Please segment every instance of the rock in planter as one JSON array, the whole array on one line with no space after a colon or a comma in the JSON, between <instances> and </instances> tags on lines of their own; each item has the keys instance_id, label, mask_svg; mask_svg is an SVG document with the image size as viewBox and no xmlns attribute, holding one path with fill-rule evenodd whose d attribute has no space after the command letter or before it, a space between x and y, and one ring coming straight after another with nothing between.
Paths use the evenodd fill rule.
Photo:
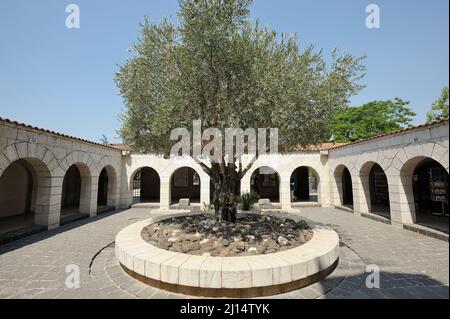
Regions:
<instances>
[{"instance_id":1,"label":"rock in planter","mask_svg":"<svg viewBox=\"0 0 450 319\"><path fill-rule=\"evenodd\" d=\"M245 249L245 243L240 241L238 242L236 242L236 248L240 251L244 251Z\"/></svg>"},{"instance_id":2,"label":"rock in planter","mask_svg":"<svg viewBox=\"0 0 450 319\"><path fill-rule=\"evenodd\" d=\"M195 242L191 244L191 251L199 251L201 248L200 244L197 242Z\"/></svg>"},{"instance_id":3,"label":"rock in planter","mask_svg":"<svg viewBox=\"0 0 450 319\"><path fill-rule=\"evenodd\" d=\"M310 240L312 236L312 232L304 221L281 217L255 214L244 214L238 217L238 224L231 226L225 223L217 224L213 215L197 215L176 217L152 224L142 230L141 236L144 240L162 249L200 256L207 252L214 256L226 257L231 256L247 256L274 253L285 250L290 247L295 247Z\"/></svg>"},{"instance_id":4,"label":"rock in planter","mask_svg":"<svg viewBox=\"0 0 450 319\"><path fill-rule=\"evenodd\" d=\"M288 244L288 240L282 236L279 236L277 240L278 244L281 246L286 246Z\"/></svg>"}]
</instances>

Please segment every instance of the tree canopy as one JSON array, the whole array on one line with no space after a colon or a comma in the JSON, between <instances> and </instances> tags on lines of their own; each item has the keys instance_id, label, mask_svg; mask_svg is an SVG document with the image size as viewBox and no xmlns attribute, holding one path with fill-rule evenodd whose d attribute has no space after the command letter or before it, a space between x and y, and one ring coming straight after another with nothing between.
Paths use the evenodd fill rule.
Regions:
<instances>
[{"instance_id":1,"label":"tree canopy","mask_svg":"<svg viewBox=\"0 0 450 319\"><path fill-rule=\"evenodd\" d=\"M346 108L350 97L358 92L362 87L358 82L364 74L363 58L333 50L331 54L331 63L327 64L322 52L311 45L300 49L297 36L278 33L253 22L250 16L250 0L179 0L180 8L176 25L166 20L156 24L145 19L141 26L140 37L131 50L133 54L120 68L116 76L116 81L126 107L121 117L122 125L119 133L125 143L137 150L168 155L174 143L171 139L171 134L175 128L186 128L192 137L194 120L200 120L204 128L212 128L220 131L221 137L228 128L247 129L278 129L280 151L287 150L299 144L305 145L318 143L331 134L331 122L336 112ZM205 162L193 155L202 168L211 178L214 188L213 202L218 220L235 221L237 211L234 190L236 184L247 172L254 160L243 165L241 157L233 157L231 162ZM192 154L197 149L195 142L188 145ZM202 144L210 143L210 139L198 141ZM256 159L260 153L256 152L252 157Z\"/></svg>"},{"instance_id":2,"label":"tree canopy","mask_svg":"<svg viewBox=\"0 0 450 319\"><path fill-rule=\"evenodd\" d=\"M125 143L141 151L167 154L173 142L169 139L171 130L178 127L191 128L193 120L200 119L204 127L225 128L279 128L280 144L286 148L300 144L314 144L329 136L331 131L330 123L336 113L346 107L350 97L358 92L362 87L358 82L365 70L361 63L362 58L333 50L331 65L327 65L321 51L310 45L300 50L296 35L280 34L251 21L249 9L251 0L180 0L179 25L175 25L166 20L154 25L145 19L141 26L140 37L131 50L134 55L121 65L116 80L120 93L123 97L126 108L121 116L122 126L119 132Z\"/></svg>"},{"instance_id":3,"label":"tree canopy","mask_svg":"<svg viewBox=\"0 0 450 319\"><path fill-rule=\"evenodd\" d=\"M431 109L427 114L427 118L428 122L431 122L444 119L449 117L449 89L448 87L444 87L442 91L441 95L436 102L433 103Z\"/></svg>"},{"instance_id":4,"label":"tree canopy","mask_svg":"<svg viewBox=\"0 0 450 319\"><path fill-rule=\"evenodd\" d=\"M363 139L398 130L402 128L413 126L411 125L413 118L416 114L409 108L409 102L397 98L393 100L381 101L374 101L358 107L351 107L337 114L333 122L332 129L334 140L337 142L348 142Z\"/></svg>"}]
</instances>

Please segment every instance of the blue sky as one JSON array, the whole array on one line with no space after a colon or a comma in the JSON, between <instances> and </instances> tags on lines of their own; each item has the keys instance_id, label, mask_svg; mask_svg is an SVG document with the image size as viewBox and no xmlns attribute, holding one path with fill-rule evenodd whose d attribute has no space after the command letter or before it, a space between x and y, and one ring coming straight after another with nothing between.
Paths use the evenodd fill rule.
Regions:
<instances>
[{"instance_id":1,"label":"blue sky","mask_svg":"<svg viewBox=\"0 0 450 319\"><path fill-rule=\"evenodd\" d=\"M163 17L175 19L178 6L177 0L72 0L68 1L56 0L0 0L0 116L87 139L97 141L104 133L112 143L120 141L115 130L121 126L118 117L124 105L113 80L118 65L129 56L127 50L138 37L138 25L146 14L155 23ZM363 82L368 87L351 100L353 107L377 99L390 99L397 97L411 101L411 106L417 113L415 124L424 122L427 110L449 81L449 0L371 0L256 0L252 6L252 17L260 19L261 24L281 32L298 33L301 47L312 43L328 55L334 46L355 55L366 55L367 74ZM81 29L68 29L65 25L66 15L65 8L70 2L79 5L81 12ZM365 25L366 14L365 9L369 3L376 3L381 9L381 29L368 29Z\"/></svg>"}]
</instances>

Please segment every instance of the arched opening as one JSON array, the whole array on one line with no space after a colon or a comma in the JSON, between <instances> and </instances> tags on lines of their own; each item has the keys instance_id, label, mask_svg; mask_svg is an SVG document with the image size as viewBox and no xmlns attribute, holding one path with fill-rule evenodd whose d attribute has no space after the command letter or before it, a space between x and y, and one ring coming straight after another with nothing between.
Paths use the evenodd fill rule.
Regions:
<instances>
[{"instance_id":1,"label":"arched opening","mask_svg":"<svg viewBox=\"0 0 450 319\"><path fill-rule=\"evenodd\" d=\"M273 203L280 203L280 180L277 172L273 169L269 167L260 167L254 171L251 177L250 184L251 182L251 191L257 194L260 199L269 199Z\"/></svg>"},{"instance_id":2,"label":"arched opening","mask_svg":"<svg viewBox=\"0 0 450 319\"><path fill-rule=\"evenodd\" d=\"M448 202L449 184L449 174L443 166L433 159L428 158L423 160L415 167L412 180L416 218L416 223L448 233L449 233L449 206Z\"/></svg>"},{"instance_id":3,"label":"arched opening","mask_svg":"<svg viewBox=\"0 0 450 319\"><path fill-rule=\"evenodd\" d=\"M201 182L199 174L193 169L189 167L183 167L176 170L172 175L170 181L170 190L171 206L179 203L180 199L189 199L190 203L200 203L200 194Z\"/></svg>"},{"instance_id":4,"label":"arched opening","mask_svg":"<svg viewBox=\"0 0 450 319\"><path fill-rule=\"evenodd\" d=\"M97 207L97 212L100 213L113 210L116 208L116 189L117 185L116 176L114 169L110 166L105 166L107 167L103 168L99 176L98 184Z\"/></svg>"},{"instance_id":5,"label":"arched opening","mask_svg":"<svg viewBox=\"0 0 450 319\"><path fill-rule=\"evenodd\" d=\"M342 199L343 205L348 207L353 208L353 192L352 181L350 172L346 166L343 170L342 175Z\"/></svg>"},{"instance_id":6,"label":"arched opening","mask_svg":"<svg viewBox=\"0 0 450 319\"><path fill-rule=\"evenodd\" d=\"M27 160L21 159L10 164L0 177L0 233L4 233L16 230L25 227L33 225L35 217L36 203L38 188L38 174L33 166Z\"/></svg>"},{"instance_id":7,"label":"arched opening","mask_svg":"<svg viewBox=\"0 0 450 319\"><path fill-rule=\"evenodd\" d=\"M309 167L303 166L295 169L291 176L290 181L291 201L292 203L301 202L319 202L319 177L316 171Z\"/></svg>"},{"instance_id":8,"label":"arched opening","mask_svg":"<svg viewBox=\"0 0 450 319\"><path fill-rule=\"evenodd\" d=\"M143 167L136 171L132 178L131 184L132 188L133 204L144 203L160 203L160 179L159 175L156 170L150 167Z\"/></svg>"},{"instance_id":9,"label":"arched opening","mask_svg":"<svg viewBox=\"0 0 450 319\"><path fill-rule=\"evenodd\" d=\"M97 205L99 208L108 206L107 205L108 191L108 174L106 168L104 168L99 175L98 188Z\"/></svg>"},{"instance_id":10,"label":"arched opening","mask_svg":"<svg viewBox=\"0 0 450 319\"><path fill-rule=\"evenodd\" d=\"M378 163L374 163L371 168L369 174L369 186L370 198L369 212L383 217L389 219L390 219L390 208L389 191L387 178L384 171Z\"/></svg>"},{"instance_id":11,"label":"arched opening","mask_svg":"<svg viewBox=\"0 0 450 319\"><path fill-rule=\"evenodd\" d=\"M334 175L337 189L338 193L337 201L337 205L344 206L353 209L353 186L352 181L351 174L347 167L343 165L341 165L336 168Z\"/></svg>"},{"instance_id":12,"label":"arched opening","mask_svg":"<svg viewBox=\"0 0 450 319\"><path fill-rule=\"evenodd\" d=\"M78 163L69 167L64 177L62 186L61 205L61 218L65 218L76 215L88 215L90 209L89 205L90 201L90 173L88 167L84 164Z\"/></svg>"}]
</instances>

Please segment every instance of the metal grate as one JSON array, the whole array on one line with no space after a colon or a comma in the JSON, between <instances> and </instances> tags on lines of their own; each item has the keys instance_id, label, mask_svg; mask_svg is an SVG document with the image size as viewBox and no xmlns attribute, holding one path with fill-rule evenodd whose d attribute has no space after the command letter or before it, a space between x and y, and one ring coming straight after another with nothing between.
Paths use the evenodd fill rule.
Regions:
<instances>
[{"instance_id":1,"label":"metal grate","mask_svg":"<svg viewBox=\"0 0 450 319\"><path fill-rule=\"evenodd\" d=\"M142 178L142 170L138 172L137 172L133 179L132 187L133 193L133 198L138 199L141 197Z\"/></svg>"}]
</instances>

